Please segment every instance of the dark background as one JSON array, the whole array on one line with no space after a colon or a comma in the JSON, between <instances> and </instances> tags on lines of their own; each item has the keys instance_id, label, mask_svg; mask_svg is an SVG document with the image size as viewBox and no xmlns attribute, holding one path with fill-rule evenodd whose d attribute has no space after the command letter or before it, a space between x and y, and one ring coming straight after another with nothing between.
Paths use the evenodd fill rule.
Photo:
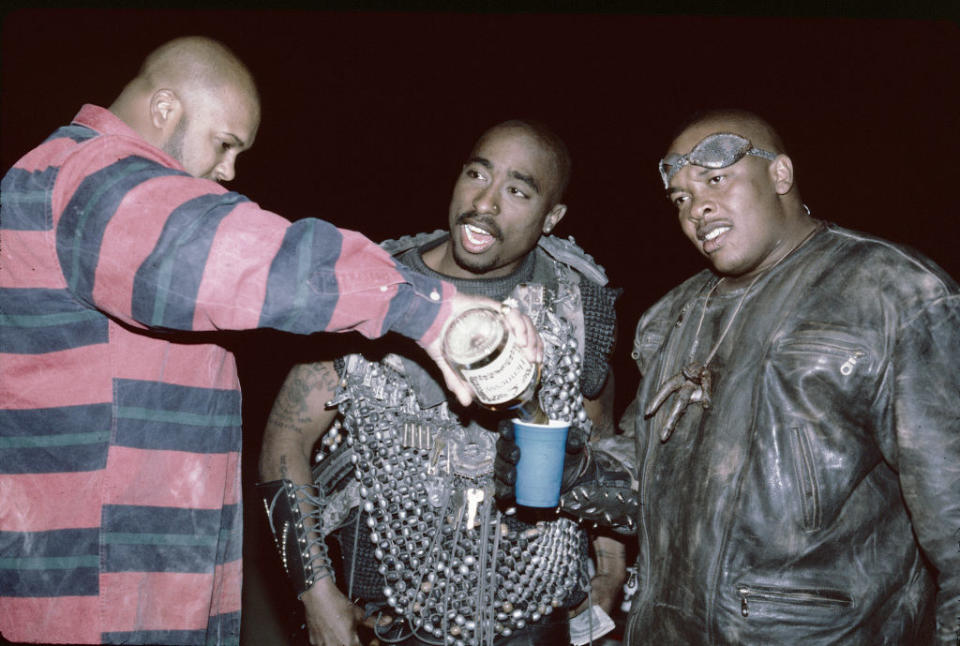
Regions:
<instances>
[{"instance_id":1,"label":"dark background","mask_svg":"<svg viewBox=\"0 0 960 646\"><path fill-rule=\"evenodd\" d=\"M566 139L575 160L566 216L556 233L572 236L606 268L613 284L624 287L617 368L621 409L636 379L628 357L638 314L672 286L702 266L700 258L681 234L663 192L655 166L680 121L698 108L743 106L761 113L780 129L797 168L800 192L817 217L910 244L959 277L957 194L960 148L960 27L949 18L735 16L642 15L638 13L487 13L272 10L134 10L49 8L8 11L2 25L0 164L5 169L88 102L108 106L151 48L174 36L195 33L221 38L251 67L260 84L264 115L255 147L240 157L233 188L290 219L316 215L380 239L444 226L453 181L474 140L489 125L514 116L547 121Z\"/></svg>"},{"instance_id":2,"label":"dark background","mask_svg":"<svg viewBox=\"0 0 960 646\"><path fill-rule=\"evenodd\" d=\"M261 86L263 117L255 147L240 158L233 188L291 219L315 215L379 239L444 226L452 183L475 138L488 126L505 119L525 116L548 122L567 141L575 161L566 216L556 233L574 236L607 270L613 284L625 288L619 307L621 326L616 360L618 412L627 404L638 378L629 357L633 328L641 312L668 289L703 266L699 257L680 233L656 172L656 163L679 123L697 109L741 106L758 112L778 127L795 162L801 195L817 217L917 247L956 277L960 276L958 197L960 142L960 31L949 3L885 10L878 4L860 12L843 3L768 6L746 10L662 3L640 11L622 5L593 3L588 12L564 3L508 12L480 4L480 14L453 13L440 6L412 11L384 11L382 7L337 5L338 11L310 11L287 4L285 9L190 10L9 8L3 13L0 78L0 162L5 169L88 102L108 106L150 49L177 35L204 34L223 40L249 65ZM284 335L267 332L235 336L245 396L246 480L250 482L261 431L273 395L291 360L312 350Z\"/></svg>"}]
</instances>

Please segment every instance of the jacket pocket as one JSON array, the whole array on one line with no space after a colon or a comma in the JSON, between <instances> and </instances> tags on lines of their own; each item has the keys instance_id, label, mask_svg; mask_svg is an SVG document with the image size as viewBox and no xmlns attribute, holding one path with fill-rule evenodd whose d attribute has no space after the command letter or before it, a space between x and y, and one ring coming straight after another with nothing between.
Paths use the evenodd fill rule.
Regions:
<instances>
[{"instance_id":1,"label":"jacket pocket","mask_svg":"<svg viewBox=\"0 0 960 646\"><path fill-rule=\"evenodd\" d=\"M806 427L793 427L789 436L792 452L797 491L803 515L802 528L807 531L817 531L822 525L822 518L819 486L816 475L817 469Z\"/></svg>"},{"instance_id":2,"label":"jacket pocket","mask_svg":"<svg viewBox=\"0 0 960 646\"><path fill-rule=\"evenodd\" d=\"M741 613L742 617L748 617L751 611L766 604L775 604L805 608L817 607L828 608L848 608L853 606L853 600L849 595L841 591L828 589L796 588L777 587L761 585L738 584L736 588L741 604Z\"/></svg>"},{"instance_id":3,"label":"jacket pocket","mask_svg":"<svg viewBox=\"0 0 960 646\"><path fill-rule=\"evenodd\" d=\"M812 360L808 370L815 366L833 369L842 377L849 377L855 372L860 372L869 368L869 349L863 340L850 331L843 331L836 329L822 329L810 328L796 330L793 334L778 341L775 347L777 355L807 357Z\"/></svg>"}]
</instances>

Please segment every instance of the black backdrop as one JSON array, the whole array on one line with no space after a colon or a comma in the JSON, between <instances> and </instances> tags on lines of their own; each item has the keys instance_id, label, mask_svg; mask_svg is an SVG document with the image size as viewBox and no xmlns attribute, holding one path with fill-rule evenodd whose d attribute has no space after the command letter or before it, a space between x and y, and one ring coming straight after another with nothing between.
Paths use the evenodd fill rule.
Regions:
<instances>
[{"instance_id":1,"label":"black backdrop","mask_svg":"<svg viewBox=\"0 0 960 646\"><path fill-rule=\"evenodd\" d=\"M511 117L531 117L550 123L568 143L575 161L567 214L557 233L573 236L605 266L614 284L626 288L619 307L621 326L616 359L618 412L627 404L638 378L629 358L632 330L640 313L669 288L702 266L699 258L680 233L654 170L677 124L698 108L733 106L755 110L778 126L794 159L801 193L815 216L912 245L933 258L955 277L960 276L957 204L960 139L960 27L947 15L821 14L789 17L789 10L749 15L681 15L676 5L654 13L575 12L565 5L565 12L462 13L426 11L187 10L24 8L6 11L2 26L0 160L4 169L87 102L109 105L150 49L176 35L203 34L223 40L253 69L262 93L263 119L255 147L240 158L233 188L291 219L315 215L378 239L444 226L452 181L475 138L486 126ZM271 332L234 336L245 393L247 482L270 400L290 360L309 351L304 344Z\"/></svg>"},{"instance_id":2,"label":"black backdrop","mask_svg":"<svg viewBox=\"0 0 960 646\"><path fill-rule=\"evenodd\" d=\"M581 13L322 12L297 10L132 10L47 8L10 11L2 22L0 161L4 169L87 102L108 105L150 49L173 36L198 32L224 40L251 66L262 88L263 119L255 147L241 156L233 188L291 219L317 215L377 239L445 226L450 189L461 162L481 130L507 117L533 117L551 124L567 140L575 161L567 214L557 233L573 236L605 266L614 284L626 288L620 307L622 326L617 364L622 400L628 398L634 376L628 358L633 327L639 314L665 291L701 266L700 258L681 236L654 167L679 121L699 108L741 105L768 117L782 132L797 166L800 190L816 216L916 246L956 276L960 275L956 205L960 148L960 28L954 21L857 17L699 16Z\"/></svg>"}]
</instances>

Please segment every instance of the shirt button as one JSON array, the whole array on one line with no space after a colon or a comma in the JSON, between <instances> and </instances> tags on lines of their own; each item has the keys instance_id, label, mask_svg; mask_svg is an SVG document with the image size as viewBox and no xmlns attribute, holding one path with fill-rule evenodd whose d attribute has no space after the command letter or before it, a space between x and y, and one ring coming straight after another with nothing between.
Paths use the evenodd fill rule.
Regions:
<instances>
[{"instance_id":1,"label":"shirt button","mask_svg":"<svg viewBox=\"0 0 960 646\"><path fill-rule=\"evenodd\" d=\"M433 290L432 290L429 296L430 300L436 301L440 300L440 296L439 292L435 289Z\"/></svg>"},{"instance_id":2,"label":"shirt button","mask_svg":"<svg viewBox=\"0 0 960 646\"><path fill-rule=\"evenodd\" d=\"M388 288L386 285L382 285L381 287L380 285L380 291L382 292L386 292Z\"/></svg>"}]
</instances>

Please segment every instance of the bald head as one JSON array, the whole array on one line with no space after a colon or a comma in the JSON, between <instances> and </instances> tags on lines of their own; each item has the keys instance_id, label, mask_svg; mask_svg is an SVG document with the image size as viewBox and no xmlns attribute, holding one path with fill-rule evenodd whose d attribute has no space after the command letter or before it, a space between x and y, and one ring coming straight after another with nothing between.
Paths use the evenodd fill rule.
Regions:
<instances>
[{"instance_id":1,"label":"bald head","mask_svg":"<svg viewBox=\"0 0 960 646\"><path fill-rule=\"evenodd\" d=\"M229 166L216 172L205 164L216 160L189 159L189 148L199 146L231 146L235 154L251 146L259 125L260 113L259 96L252 76L244 64L225 46L209 38L192 36L175 39L159 47L148 55L135 78L128 83L109 109L149 142L164 150L180 162L193 175L228 181L233 176L232 157ZM192 150L193 155L202 151Z\"/></svg>"},{"instance_id":2,"label":"bald head","mask_svg":"<svg viewBox=\"0 0 960 646\"><path fill-rule=\"evenodd\" d=\"M686 153L706 135L722 132L738 134L750 140L754 147L763 149L778 154L788 154L781 138L772 125L757 115L746 110L732 109L720 109L697 114L680 128L669 152ZM684 148L685 142L702 132L704 134Z\"/></svg>"},{"instance_id":3,"label":"bald head","mask_svg":"<svg viewBox=\"0 0 960 646\"><path fill-rule=\"evenodd\" d=\"M258 106L259 100L252 76L244 64L227 48L219 42L203 37L182 37L164 44L148 55L139 71L137 79L145 86L154 89L165 87L173 89L187 96L208 92L218 92L227 88L239 90Z\"/></svg>"}]
</instances>

